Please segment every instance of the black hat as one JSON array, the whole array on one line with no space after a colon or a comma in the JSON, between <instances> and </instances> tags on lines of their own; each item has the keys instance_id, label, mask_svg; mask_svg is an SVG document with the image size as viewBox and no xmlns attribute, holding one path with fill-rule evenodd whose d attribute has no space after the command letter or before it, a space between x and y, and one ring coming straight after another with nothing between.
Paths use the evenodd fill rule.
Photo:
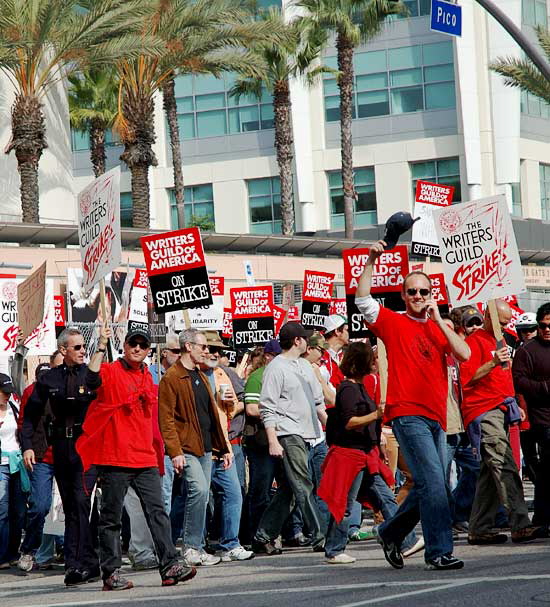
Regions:
<instances>
[{"instance_id":1,"label":"black hat","mask_svg":"<svg viewBox=\"0 0 550 607\"><path fill-rule=\"evenodd\" d=\"M6 374L0 373L0 391L6 394L10 394L15 392L15 388L10 377Z\"/></svg>"},{"instance_id":2,"label":"black hat","mask_svg":"<svg viewBox=\"0 0 550 607\"><path fill-rule=\"evenodd\" d=\"M313 334L313 330L306 330L301 323L293 321L284 324L281 328L279 334L279 340L282 341L288 340L297 337L302 337L307 339Z\"/></svg>"},{"instance_id":3,"label":"black hat","mask_svg":"<svg viewBox=\"0 0 550 607\"><path fill-rule=\"evenodd\" d=\"M129 321L127 334L125 338L125 342L127 342L134 337L140 337L144 338L149 345L151 343L151 339L149 331L149 327L147 323L143 323L135 321Z\"/></svg>"},{"instance_id":4,"label":"black hat","mask_svg":"<svg viewBox=\"0 0 550 607\"><path fill-rule=\"evenodd\" d=\"M396 212L386 221L385 232L383 239L386 243L385 250L391 249L395 247L401 235L408 231L419 218L413 219L410 213L406 212Z\"/></svg>"}]
</instances>

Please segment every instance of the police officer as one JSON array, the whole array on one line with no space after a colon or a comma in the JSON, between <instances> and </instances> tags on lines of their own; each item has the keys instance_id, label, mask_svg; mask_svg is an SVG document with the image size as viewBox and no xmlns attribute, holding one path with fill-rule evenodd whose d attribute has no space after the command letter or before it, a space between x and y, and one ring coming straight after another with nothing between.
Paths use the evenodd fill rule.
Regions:
<instances>
[{"instance_id":1,"label":"police officer","mask_svg":"<svg viewBox=\"0 0 550 607\"><path fill-rule=\"evenodd\" d=\"M72 586L99 579L98 557L94 547L89 521L92 491L96 480L96 472L93 468L84 473L81 460L75 449L75 444L82 431L82 426L89 404L95 397L94 377L87 377L87 367L84 363L85 348L83 336L77 328L68 328L61 333L58 339L58 348L63 357L63 364L44 373L40 376L25 408L21 439L25 464L31 470L36 461L33 446L33 435L36 431L48 400L52 411L52 419L48 426L48 436L53 448L54 472L62 500L65 517L65 585Z\"/></svg>"}]
</instances>

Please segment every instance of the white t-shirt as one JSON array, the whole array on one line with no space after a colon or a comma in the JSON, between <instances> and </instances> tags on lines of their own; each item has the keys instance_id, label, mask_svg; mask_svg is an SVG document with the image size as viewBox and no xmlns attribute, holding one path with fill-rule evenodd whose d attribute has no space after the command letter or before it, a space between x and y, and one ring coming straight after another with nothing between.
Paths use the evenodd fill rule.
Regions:
<instances>
[{"instance_id":1,"label":"white t-shirt","mask_svg":"<svg viewBox=\"0 0 550 607\"><path fill-rule=\"evenodd\" d=\"M0 431L0 443L1 451L7 453L13 451L19 451L20 447L17 438L17 422L11 406L8 402L6 416L1 420ZM0 464L4 465L8 464L9 460L7 456L1 458Z\"/></svg>"}]
</instances>

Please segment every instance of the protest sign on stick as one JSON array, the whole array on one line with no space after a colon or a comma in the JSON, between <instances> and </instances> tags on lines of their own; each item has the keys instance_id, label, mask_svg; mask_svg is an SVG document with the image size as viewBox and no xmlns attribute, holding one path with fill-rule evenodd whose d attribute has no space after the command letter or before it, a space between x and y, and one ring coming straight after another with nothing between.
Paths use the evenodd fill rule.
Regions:
<instances>
[{"instance_id":1,"label":"protest sign on stick","mask_svg":"<svg viewBox=\"0 0 550 607\"><path fill-rule=\"evenodd\" d=\"M411 254L423 256L431 256L438 257L440 253L434 222L433 212L436 208L451 206L455 187L441 184L437 184L421 180L417 181L415 196L414 217L420 219L414 223L412 230L411 247Z\"/></svg>"},{"instance_id":2,"label":"protest sign on stick","mask_svg":"<svg viewBox=\"0 0 550 607\"><path fill-rule=\"evenodd\" d=\"M42 265L27 278L17 286L17 296L18 320L20 329L23 339L26 339L38 325L42 322L44 315L44 305L46 281L46 262L44 261Z\"/></svg>"},{"instance_id":3,"label":"protest sign on stick","mask_svg":"<svg viewBox=\"0 0 550 607\"><path fill-rule=\"evenodd\" d=\"M307 329L319 330L324 328L325 321L329 314L330 304L332 293L335 274L330 273L305 270L302 300L301 324Z\"/></svg>"},{"instance_id":4,"label":"protest sign on stick","mask_svg":"<svg viewBox=\"0 0 550 607\"><path fill-rule=\"evenodd\" d=\"M220 276L210 276L209 279L213 302L212 305L191 309L188 311L191 327L202 330L223 330L224 292L224 277Z\"/></svg>"},{"instance_id":5,"label":"protest sign on stick","mask_svg":"<svg viewBox=\"0 0 550 607\"><path fill-rule=\"evenodd\" d=\"M274 337L273 296L273 286L264 286L234 288L230 290L230 294L232 310L234 347L238 349L247 348L257 345L263 345Z\"/></svg>"},{"instance_id":6,"label":"protest sign on stick","mask_svg":"<svg viewBox=\"0 0 550 607\"><path fill-rule=\"evenodd\" d=\"M143 251L156 314L167 312L209 306L213 303L203 247L199 229L193 226L192 228L142 237L141 244Z\"/></svg>"}]
</instances>

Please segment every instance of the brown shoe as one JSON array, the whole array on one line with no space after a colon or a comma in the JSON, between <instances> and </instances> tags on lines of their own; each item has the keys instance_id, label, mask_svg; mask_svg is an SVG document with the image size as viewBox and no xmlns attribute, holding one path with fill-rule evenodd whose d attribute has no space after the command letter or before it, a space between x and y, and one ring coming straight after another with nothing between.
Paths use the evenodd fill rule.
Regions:
<instances>
[{"instance_id":1,"label":"brown shoe","mask_svg":"<svg viewBox=\"0 0 550 607\"><path fill-rule=\"evenodd\" d=\"M512 543L524 543L536 540L542 538L547 538L549 534L548 533L548 527L529 526L516 531L511 532Z\"/></svg>"},{"instance_id":2,"label":"brown shoe","mask_svg":"<svg viewBox=\"0 0 550 607\"><path fill-rule=\"evenodd\" d=\"M493 533L483 533L479 534L468 534L468 544L473 545L489 545L502 544L507 542L507 535L503 534Z\"/></svg>"}]
</instances>

